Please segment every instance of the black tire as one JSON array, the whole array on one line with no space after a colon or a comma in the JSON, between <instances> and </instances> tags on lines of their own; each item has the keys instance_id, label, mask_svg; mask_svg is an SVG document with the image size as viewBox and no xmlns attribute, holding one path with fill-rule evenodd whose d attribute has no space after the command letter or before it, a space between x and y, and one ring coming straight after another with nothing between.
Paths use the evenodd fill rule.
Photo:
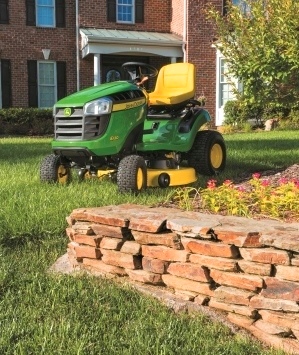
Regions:
<instances>
[{"instance_id":1,"label":"black tire","mask_svg":"<svg viewBox=\"0 0 299 355\"><path fill-rule=\"evenodd\" d=\"M120 192L125 192L138 193L142 190L146 189L147 185L147 169L146 164L143 158L137 155L131 155L122 159L118 167L117 176L117 184Z\"/></svg>"},{"instance_id":2,"label":"black tire","mask_svg":"<svg viewBox=\"0 0 299 355\"><path fill-rule=\"evenodd\" d=\"M196 136L193 145L191 149L187 154L187 158L189 166L194 168L198 174L209 176L217 174L221 172L225 169L226 161L226 148L224 140L222 136L219 132L210 130L203 131L199 131Z\"/></svg>"},{"instance_id":3,"label":"black tire","mask_svg":"<svg viewBox=\"0 0 299 355\"><path fill-rule=\"evenodd\" d=\"M52 154L47 156L46 156L41 163L40 168L40 179L42 182L55 183L65 184L69 182L71 178L70 169L70 168L67 164L63 162L63 158L59 156Z\"/></svg>"}]
</instances>

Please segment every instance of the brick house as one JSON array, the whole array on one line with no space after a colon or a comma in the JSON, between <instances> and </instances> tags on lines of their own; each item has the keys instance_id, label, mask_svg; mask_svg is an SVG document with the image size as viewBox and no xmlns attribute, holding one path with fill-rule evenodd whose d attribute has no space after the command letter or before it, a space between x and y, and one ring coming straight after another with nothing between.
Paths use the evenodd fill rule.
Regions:
<instances>
[{"instance_id":1,"label":"brick house","mask_svg":"<svg viewBox=\"0 0 299 355\"><path fill-rule=\"evenodd\" d=\"M57 100L82 88L125 77L120 65L127 61L146 62L159 68L165 64L180 61L187 61L196 65L197 73L196 79L197 95L205 95L207 108L211 114L214 124L221 125L223 117L222 111L224 99L228 97L227 88L221 81L224 62L212 45L214 35L212 27L205 17L203 10L207 3L212 3L222 12L224 0L45 0L0 0L0 108L15 107L51 107ZM154 82L149 82L149 88L153 87Z\"/></svg>"}]
</instances>

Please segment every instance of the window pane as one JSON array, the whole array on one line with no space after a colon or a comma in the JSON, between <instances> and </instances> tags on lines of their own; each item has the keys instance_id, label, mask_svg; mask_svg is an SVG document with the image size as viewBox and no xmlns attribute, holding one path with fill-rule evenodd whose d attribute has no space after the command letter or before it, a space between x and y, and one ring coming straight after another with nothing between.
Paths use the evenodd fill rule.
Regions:
<instances>
[{"instance_id":1,"label":"window pane","mask_svg":"<svg viewBox=\"0 0 299 355\"><path fill-rule=\"evenodd\" d=\"M128 22L132 23L134 19L133 18L133 9L134 11L133 4L133 0L118 0L117 3L117 21L122 22Z\"/></svg>"},{"instance_id":2,"label":"window pane","mask_svg":"<svg viewBox=\"0 0 299 355\"><path fill-rule=\"evenodd\" d=\"M38 85L39 107L43 107L47 108L53 106L56 100L56 76L55 63L51 63L40 62L38 65Z\"/></svg>"},{"instance_id":3,"label":"window pane","mask_svg":"<svg viewBox=\"0 0 299 355\"><path fill-rule=\"evenodd\" d=\"M40 26L45 26L54 27L55 23L54 22L54 11L55 9L54 4L54 0L37 0L37 25Z\"/></svg>"}]
</instances>

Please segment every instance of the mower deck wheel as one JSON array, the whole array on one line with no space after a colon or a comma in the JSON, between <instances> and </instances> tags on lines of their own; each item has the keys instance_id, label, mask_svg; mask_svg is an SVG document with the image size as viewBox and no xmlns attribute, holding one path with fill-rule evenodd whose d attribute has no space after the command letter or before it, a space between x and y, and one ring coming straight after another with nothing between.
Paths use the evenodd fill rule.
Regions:
<instances>
[{"instance_id":1,"label":"mower deck wheel","mask_svg":"<svg viewBox=\"0 0 299 355\"><path fill-rule=\"evenodd\" d=\"M147 169L146 164L144 160L141 156L135 155L129 155L122 159L118 167L117 176L117 184L120 192L129 192L138 193L143 190L147 187Z\"/></svg>"},{"instance_id":2,"label":"mower deck wheel","mask_svg":"<svg viewBox=\"0 0 299 355\"><path fill-rule=\"evenodd\" d=\"M69 182L71 177L70 170L70 168L64 163L63 162L61 157L53 154L46 156L41 163L40 168L40 180L43 182L54 183L65 184Z\"/></svg>"}]
</instances>

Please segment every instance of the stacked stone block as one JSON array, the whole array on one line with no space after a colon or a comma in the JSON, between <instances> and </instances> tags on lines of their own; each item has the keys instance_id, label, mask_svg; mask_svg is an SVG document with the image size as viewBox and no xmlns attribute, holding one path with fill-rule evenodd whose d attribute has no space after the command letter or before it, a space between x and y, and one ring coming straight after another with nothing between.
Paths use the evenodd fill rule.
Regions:
<instances>
[{"instance_id":1,"label":"stacked stone block","mask_svg":"<svg viewBox=\"0 0 299 355\"><path fill-rule=\"evenodd\" d=\"M299 353L299 223L288 224L267 220L257 221L239 217L217 216L193 212L183 212L176 209L159 207L155 208L128 204L108 207L75 209L67 219L68 223L67 234L70 240L68 247L68 254L74 268L81 268L111 275L126 276L135 281L151 285L162 286L172 291L182 299L225 312L230 321L247 329L260 339L291 353Z\"/></svg>"}]
</instances>

